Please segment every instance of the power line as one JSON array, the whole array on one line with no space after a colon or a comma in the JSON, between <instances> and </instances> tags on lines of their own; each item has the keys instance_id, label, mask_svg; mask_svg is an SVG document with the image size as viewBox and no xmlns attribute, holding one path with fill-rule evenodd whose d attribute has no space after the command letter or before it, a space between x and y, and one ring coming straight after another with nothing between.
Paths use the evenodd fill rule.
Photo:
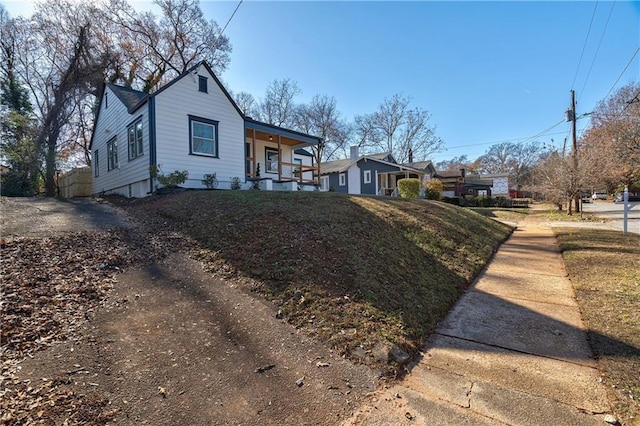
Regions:
<instances>
[{"instance_id":1,"label":"power line","mask_svg":"<svg viewBox=\"0 0 640 426\"><path fill-rule=\"evenodd\" d=\"M533 136L526 139L522 142L523 144L546 134L551 130L563 123L566 121L564 119L546 129Z\"/></svg>"},{"instance_id":2,"label":"power line","mask_svg":"<svg viewBox=\"0 0 640 426\"><path fill-rule=\"evenodd\" d=\"M634 53L631 58L626 65L623 70L618 77L608 92L605 96L604 99L608 98L608 97L615 87L626 71L633 61L640 50L640 46L639 46Z\"/></svg>"},{"instance_id":3,"label":"power line","mask_svg":"<svg viewBox=\"0 0 640 426\"><path fill-rule=\"evenodd\" d=\"M222 35L231 21L235 15L240 6L243 2L243 0L240 0L234 11L223 28L220 34L220 36Z\"/></svg>"},{"instance_id":4,"label":"power line","mask_svg":"<svg viewBox=\"0 0 640 426\"><path fill-rule=\"evenodd\" d=\"M542 134L531 137L524 137L516 138L501 140L486 142L470 144L465 145L453 146L447 147L447 150L452 149L471 147L486 145L491 145L500 143L509 142L520 141L524 139L532 139L540 136ZM548 136L562 134L566 132L557 132L553 133L547 133Z\"/></svg>"},{"instance_id":5,"label":"power line","mask_svg":"<svg viewBox=\"0 0 640 426\"><path fill-rule=\"evenodd\" d=\"M589 79L592 70L596 60L601 44L609 24L613 11L614 7L617 1L615 0L613 2L606 22L597 47L586 78L580 92L581 93L580 97L584 92L584 90Z\"/></svg>"},{"instance_id":6,"label":"power line","mask_svg":"<svg viewBox=\"0 0 640 426\"><path fill-rule=\"evenodd\" d=\"M588 40L596 12L598 4L598 1L596 1L587 33L585 39L580 57L578 64L571 87L574 88L574 86L583 57Z\"/></svg>"},{"instance_id":7,"label":"power line","mask_svg":"<svg viewBox=\"0 0 640 426\"><path fill-rule=\"evenodd\" d=\"M240 0L235 9L222 29L216 39L213 46L217 46L218 42L218 41L222 36L224 32L235 15L240 6L243 2L243 0Z\"/></svg>"}]
</instances>

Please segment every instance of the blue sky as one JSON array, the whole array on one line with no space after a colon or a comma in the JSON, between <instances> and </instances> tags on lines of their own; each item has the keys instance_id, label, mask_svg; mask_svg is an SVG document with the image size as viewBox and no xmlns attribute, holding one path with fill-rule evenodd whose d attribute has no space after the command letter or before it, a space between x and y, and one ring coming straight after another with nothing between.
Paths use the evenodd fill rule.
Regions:
<instances>
[{"instance_id":1,"label":"blue sky","mask_svg":"<svg viewBox=\"0 0 640 426\"><path fill-rule=\"evenodd\" d=\"M221 77L230 90L250 92L259 99L272 79L291 78L297 82L302 91L299 101L306 102L315 94L333 95L345 118L374 111L383 99L397 93L413 97L412 105L429 111L447 150L434 156L435 162L466 154L472 159L484 153L492 143L505 140L524 141L559 122L570 103L570 89L576 89L578 114L590 111L610 90L640 79L640 52L622 74L640 44L640 2L621 1L577 2L486 2L482 1L414 2L277 2L244 0L225 31L233 46L230 67ZM239 2L200 1L206 16L224 26ZM563 123L536 139L549 145L551 137L559 147L569 130L569 123ZM14 16L21 3L13 0L0 0ZM136 8L148 8L149 2L135 1ZM588 118L579 121L579 130L588 124ZM584 54L578 67L585 40Z\"/></svg>"}]
</instances>

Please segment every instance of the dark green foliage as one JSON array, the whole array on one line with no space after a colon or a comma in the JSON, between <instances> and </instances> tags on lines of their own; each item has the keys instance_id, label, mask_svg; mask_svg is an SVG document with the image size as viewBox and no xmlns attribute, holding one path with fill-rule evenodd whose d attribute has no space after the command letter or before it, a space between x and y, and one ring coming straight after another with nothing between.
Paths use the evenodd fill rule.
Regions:
<instances>
[{"instance_id":1,"label":"dark green foliage","mask_svg":"<svg viewBox=\"0 0 640 426\"><path fill-rule=\"evenodd\" d=\"M202 183L209 189L213 189L217 188L218 184L216 173L210 173L208 174L204 174L203 176Z\"/></svg>"},{"instance_id":2,"label":"dark green foliage","mask_svg":"<svg viewBox=\"0 0 640 426\"><path fill-rule=\"evenodd\" d=\"M460 201L459 197L442 197L442 201L446 203L451 204L458 206L460 205Z\"/></svg>"},{"instance_id":3,"label":"dark green foliage","mask_svg":"<svg viewBox=\"0 0 640 426\"><path fill-rule=\"evenodd\" d=\"M189 174L187 170L183 170L181 171L177 170L165 176L161 171L159 166L155 165L150 166L150 170L151 176L157 180L161 184L166 188L176 188L187 180Z\"/></svg>"},{"instance_id":4,"label":"dark green foliage","mask_svg":"<svg viewBox=\"0 0 640 426\"><path fill-rule=\"evenodd\" d=\"M237 190L241 189L241 183L240 178L236 177L232 177L230 183L230 189L233 190Z\"/></svg>"},{"instance_id":5,"label":"dark green foliage","mask_svg":"<svg viewBox=\"0 0 640 426\"><path fill-rule=\"evenodd\" d=\"M0 191L3 196L30 196L37 193L39 178L40 154L34 141L35 123L31 117L32 109L27 93L18 83L13 73L12 64L13 57L11 52L5 52L7 63L0 81L0 103L2 107L0 132L1 136L1 147L2 165L6 167L1 176Z\"/></svg>"}]
</instances>

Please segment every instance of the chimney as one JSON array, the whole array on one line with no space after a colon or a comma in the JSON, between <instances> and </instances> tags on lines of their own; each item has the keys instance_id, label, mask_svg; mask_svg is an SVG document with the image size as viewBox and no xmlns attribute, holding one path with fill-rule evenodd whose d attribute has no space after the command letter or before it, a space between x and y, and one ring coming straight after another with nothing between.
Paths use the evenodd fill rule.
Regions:
<instances>
[{"instance_id":1,"label":"chimney","mask_svg":"<svg viewBox=\"0 0 640 426\"><path fill-rule=\"evenodd\" d=\"M411 148L409 148L408 153L408 161L409 163L413 163L413 153Z\"/></svg>"},{"instance_id":2,"label":"chimney","mask_svg":"<svg viewBox=\"0 0 640 426\"><path fill-rule=\"evenodd\" d=\"M460 171L461 172L461 176L464 180L466 173L466 172L464 168L461 168Z\"/></svg>"},{"instance_id":3,"label":"chimney","mask_svg":"<svg viewBox=\"0 0 640 426\"><path fill-rule=\"evenodd\" d=\"M359 147L357 146L351 146L350 149L350 158L351 160L355 160L359 158Z\"/></svg>"}]
</instances>

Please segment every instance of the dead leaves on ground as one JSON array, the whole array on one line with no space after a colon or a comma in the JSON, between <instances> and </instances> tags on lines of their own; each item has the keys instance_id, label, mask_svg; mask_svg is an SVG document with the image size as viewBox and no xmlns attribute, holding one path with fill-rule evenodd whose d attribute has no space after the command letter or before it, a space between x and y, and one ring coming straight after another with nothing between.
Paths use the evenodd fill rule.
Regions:
<instances>
[{"instance_id":1,"label":"dead leaves on ground","mask_svg":"<svg viewBox=\"0 0 640 426\"><path fill-rule=\"evenodd\" d=\"M42 239L20 238L6 241L1 250L0 269L2 276L2 307L3 325L1 333L1 349L3 357L11 359L21 358L49 345L53 341L65 340L76 330L79 323L90 316L95 308L117 279L117 274L121 269L135 260L126 243L116 234L80 234Z\"/></svg>"},{"instance_id":2,"label":"dead leaves on ground","mask_svg":"<svg viewBox=\"0 0 640 426\"><path fill-rule=\"evenodd\" d=\"M117 279L117 274L126 266L137 260L120 234L104 233L97 234L80 233L64 236L38 239L34 238L19 238L3 240L0 254L0 272L2 276L2 300L0 304L3 325L0 336L0 350L3 360L0 379L0 424L56 424L56 419L64 418L67 424L105 424L113 415L104 409L109 402L102 398L77 394L70 389L68 379L45 380L36 385L27 380L19 380L16 374L20 359L48 346L53 342L66 340L74 336L83 322L88 319Z\"/></svg>"},{"instance_id":3,"label":"dead leaves on ground","mask_svg":"<svg viewBox=\"0 0 640 426\"><path fill-rule=\"evenodd\" d=\"M162 235L125 230L115 232L93 233L84 232L47 238L23 238L3 239L0 249L1 299L2 325L0 337L0 351L3 361L0 370L0 424L59 424L62 418L65 424L103 425L115 414L107 408L108 400L96 396L76 394L70 387L71 382L67 379L47 380L37 386L28 381L18 379L17 373L21 359L47 347L54 342L80 338L80 327L91 317L118 279L118 274L129 265L163 257L174 246L165 242Z\"/></svg>"}]
</instances>

